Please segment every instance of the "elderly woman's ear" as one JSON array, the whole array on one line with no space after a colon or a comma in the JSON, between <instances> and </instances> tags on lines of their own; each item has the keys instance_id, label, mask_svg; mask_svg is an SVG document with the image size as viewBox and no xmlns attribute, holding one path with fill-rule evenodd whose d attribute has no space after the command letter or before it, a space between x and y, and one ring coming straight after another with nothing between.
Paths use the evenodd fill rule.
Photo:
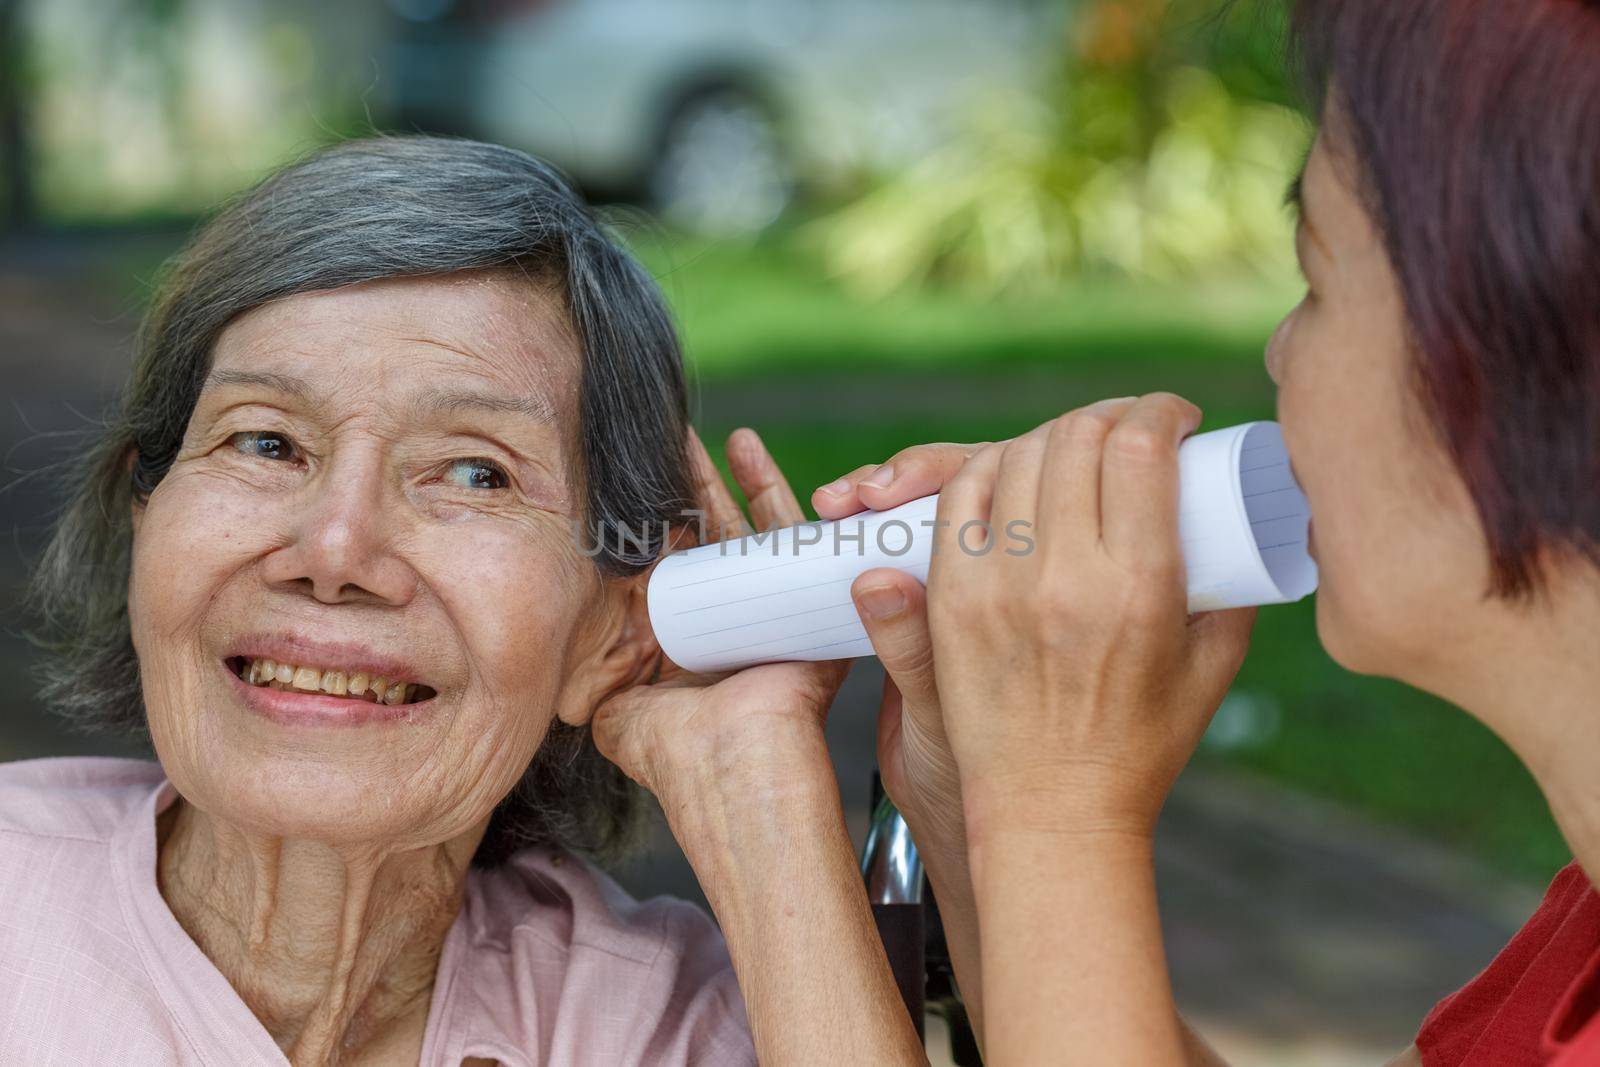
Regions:
<instances>
[{"instance_id":1,"label":"elderly woman's ear","mask_svg":"<svg viewBox=\"0 0 1600 1067\"><path fill-rule=\"evenodd\" d=\"M601 704L614 694L654 680L662 655L648 617L646 595L649 571L627 578L604 580L600 609L594 613L595 622L574 650L576 659L555 710L559 720L573 726L587 724Z\"/></svg>"}]
</instances>

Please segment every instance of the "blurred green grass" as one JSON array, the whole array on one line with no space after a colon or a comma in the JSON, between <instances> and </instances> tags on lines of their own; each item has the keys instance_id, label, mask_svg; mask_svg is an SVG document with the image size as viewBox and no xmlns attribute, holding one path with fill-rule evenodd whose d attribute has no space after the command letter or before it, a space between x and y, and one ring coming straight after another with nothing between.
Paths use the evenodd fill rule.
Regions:
<instances>
[{"instance_id":1,"label":"blurred green grass","mask_svg":"<svg viewBox=\"0 0 1600 1067\"><path fill-rule=\"evenodd\" d=\"M1044 303L994 303L937 291L923 291L876 304L860 303L826 280L792 241L714 245L653 235L634 244L661 282L680 319L700 401L701 432L713 445L739 424L760 429L804 501L811 489L864 462L880 461L905 445L935 440L986 440L1013 435L1075 405L1103 397L1171 388L1202 405L1212 428L1273 415L1273 391L1261 365L1261 350L1277 318L1299 297L1295 287L1216 284L1167 291L1114 283L1083 283ZM1530 776L1496 738L1466 714L1398 683L1349 674L1330 660L1316 638L1313 604L1307 603L1265 610L1235 691L1276 709L1275 727L1231 748L1203 748L1198 759L1273 778L1478 855L1499 870L1530 881L1543 880L1570 857Z\"/></svg>"}]
</instances>

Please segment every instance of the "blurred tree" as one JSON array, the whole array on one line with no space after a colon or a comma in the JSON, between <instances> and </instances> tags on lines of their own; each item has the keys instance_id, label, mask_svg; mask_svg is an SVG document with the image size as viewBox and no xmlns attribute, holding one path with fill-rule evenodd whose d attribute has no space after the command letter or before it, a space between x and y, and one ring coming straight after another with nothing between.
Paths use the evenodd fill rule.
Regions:
<instances>
[{"instance_id":1,"label":"blurred tree","mask_svg":"<svg viewBox=\"0 0 1600 1067\"><path fill-rule=\"evenodd\" d=\"M4 193L4 219L8 229L20 229L31 225L35 216L35 199L33 193L32 160L29 131L28 85L31 73L27 52L21 0L0 0L0 180Z\"/></svg>"},{"instance_id":2,"label":"blurred tree","mask_svg":"<svg viewBox=\"0 0 1600 1067\"><path fill-rule=\"evenodd\" d=\"M32 122L29 158L39 225L176 221L206 208L316 144L373 131L369 97L381 111L383 92L377 83L390 12L379 0L334 4L315 0L57 0L22 2L31 72L27 85Z\"/></svg>"},{"instance_id":3,"label":"blurred tree","mask_svg":"<svg viewBox=\"0 0 1600 1067\"><path fill-rule=\"evenodd\" d=\"M191 186L198 153L193 142L192 125L186 112L185 97L189 89L184 50L188 40L182 32L187 14L188 0L124 0L119 17L108 21L102 45L107 65L113 64L117 52L127 50L143 58L153 73L154 94L170 144L170 154L176 165L179 186Z\"/></svg>"}]
</instances>

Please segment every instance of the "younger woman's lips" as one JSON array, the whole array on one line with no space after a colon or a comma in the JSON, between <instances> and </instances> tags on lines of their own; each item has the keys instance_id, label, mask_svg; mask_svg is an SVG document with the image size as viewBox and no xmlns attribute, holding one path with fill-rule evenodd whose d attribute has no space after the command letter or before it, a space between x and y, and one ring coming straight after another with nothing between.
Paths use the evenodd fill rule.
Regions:
<instances>
[{"instance_id":1,"label":"younger woman's lips","mask_svg":"<svg viewBox=\"0 0 1600 1067\"><path fill-rule=\"evenodd\" d=\"M266 686L252 686L237 676L224 661L219 667L240 700L248 710L280 725L292 727L331 728L353 727L386 723L400 724L418 722L430 715L434 705L434 698L406 704L389 705L370 701L288 689L281 690Z\"/></svg>"}]
</instances>

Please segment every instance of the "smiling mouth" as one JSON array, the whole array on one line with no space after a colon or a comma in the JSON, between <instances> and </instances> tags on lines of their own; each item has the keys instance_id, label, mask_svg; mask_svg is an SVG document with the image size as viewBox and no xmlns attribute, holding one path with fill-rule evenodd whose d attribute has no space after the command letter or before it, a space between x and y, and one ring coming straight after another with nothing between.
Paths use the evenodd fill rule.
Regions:
<instances>
[{"instance_id":1,"label":"smiling mouth","mask_svg":"<svg viewBox=\"0 0 1600 1067\"><path fill-rule=\"evenodd\" d=\"M437 694L430 686L401 679L391 679L360 670L348 671L301 664L279 663L269 659L236 656L226 659L226 666L243 682L253 686L343 698L357 702L391 705L415 704L432 698Z\"/></svg>"}]
</instances>

